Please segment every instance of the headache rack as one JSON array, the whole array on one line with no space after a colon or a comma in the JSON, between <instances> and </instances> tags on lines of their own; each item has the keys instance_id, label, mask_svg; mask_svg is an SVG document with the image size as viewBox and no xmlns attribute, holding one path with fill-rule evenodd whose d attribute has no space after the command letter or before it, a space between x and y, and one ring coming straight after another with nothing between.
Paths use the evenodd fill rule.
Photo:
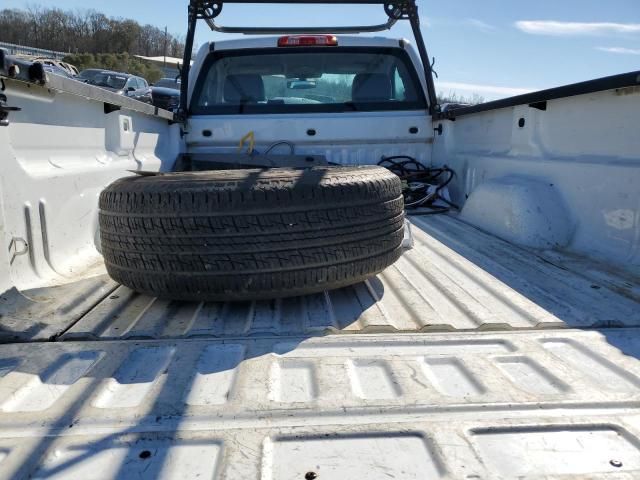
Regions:
<instances>
[{"instance_id":1,"label":"headache rack","mask_svg":"<svg viewBox=\"0 0 640 480\"><path fill-rule=\"evenodd\" d=\"M399 20L406 20L410 22L417 49L423 66L427 90L427 96L429 103L429 111L432 115L439 112L431 64L420 29L420 22L416 0L398 0L394 1L376 0L222 0L218 1L200 0L190 0L188 11L188 27L181 73L182 81L181 85L180 108L177 114L179 120L184 121L187 116L188 81L196 26L198 20L204 20L214 32L254 35L275 34L352 33L367 33L388 30ZM340 5L345 4L368 5L382 5L384 12L387 16L387 21L380 24L355 26L289 27L227 27L216 24L215 19L221 14L224 3L231 4L293 4L297 5L314 4Z\"/></svg>"}]
</instances>

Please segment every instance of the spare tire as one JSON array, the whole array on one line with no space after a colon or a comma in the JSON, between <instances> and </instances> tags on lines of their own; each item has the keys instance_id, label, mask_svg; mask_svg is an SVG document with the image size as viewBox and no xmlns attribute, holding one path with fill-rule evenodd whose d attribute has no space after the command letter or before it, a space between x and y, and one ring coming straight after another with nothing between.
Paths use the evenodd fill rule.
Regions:
<instances>
[{"instance_id":1,"label":"spare tire","mask_svg":"<svg viewBox=\"0 0 640 480\"><path fill-rule=\"evenodd\" d=\"M116 281L135 290L164 298L190 300L249 300L302 295L354 284L383 270L400 257L404 222L403 200L399 178L382 167L319 167L305 170L284 169L190 172L128 177L113 182L101 193L99 219L102 251L108 273Z\"/></svg>"}]
</instances>

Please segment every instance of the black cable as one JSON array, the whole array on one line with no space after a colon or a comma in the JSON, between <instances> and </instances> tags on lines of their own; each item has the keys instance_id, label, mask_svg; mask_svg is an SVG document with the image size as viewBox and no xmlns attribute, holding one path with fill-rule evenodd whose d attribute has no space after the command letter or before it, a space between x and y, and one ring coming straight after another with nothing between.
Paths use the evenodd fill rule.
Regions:
<instances>
[{"instance_id":1,"label":"black cable","mask_svg":"<svg viewBox=\"0 0 640 480\"><path fill-rule=\"evenodd\" d=\"M436 168L430 168L420 163L414 158L407 155L397 155L383 158L377 164L386 168L398 176L403 181L408 183L403 192L405 207L411 214L425 215L449 212L452 208L459 209L456 205L442 197L440 193L453 179L456 173L446 165ZM437 199L443 201L449 207L432 206ZM444 174L448 175L445 181L438 183L439 178ZM416 212L414 209L430 208L430 211ZM429 185L435 185L435 191L429 191ZM420 184L425 184L421 189Z\"/></svg>"},{"instance_id":2,"label":"black cable","mask_svg":"<svg viewBox=\"0 0 640 480\"><path fill-rule=\"evenodd\" d=\"M436 192L440 191L445 187L452 181L455 174L454 171L449 168L445 166L444 168L443 166L443 170L449 173L449 175L448 179L437 187Z\"/></svg>"},{"instance_id":3,"label":"black cable","mask_svg":"<svg viewBox=\"0 0 640 480\"><path fill-rule=\"evenodd\" d=\"M439 200L445 203L451 207L456 210L460 210L460 207L456 204L442 197L439 197Z\"/></svg>"},{"instance_id":4,"label":"black cable","mask_svg":"<svg viewBox=\"0 0 640 480\"><path fill-rule=\"evenodd\" d=\"M450 207L436 207L430 206L432 207L422 207L430 209L425 211L421 210L408 210L407 215L411 216L432 215L445 213L450 211Z\"/></svg>"}]
</instances>

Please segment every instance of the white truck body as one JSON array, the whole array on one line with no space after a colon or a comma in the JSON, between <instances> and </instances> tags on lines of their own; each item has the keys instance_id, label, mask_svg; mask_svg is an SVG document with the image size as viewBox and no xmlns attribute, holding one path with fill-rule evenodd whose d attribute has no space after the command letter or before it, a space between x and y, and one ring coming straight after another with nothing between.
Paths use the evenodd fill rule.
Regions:
<instances>
[{"instance_id":1,"label":"white truck body","mask_svg":"<svg viewBox=\"0 0 640 480\"><path fill-rule=\"evenodd\" d=\"M305 479L638 478L640 471L640 92L640 73L617 88L583 89L562 98L548 91L548 99L503 106L431 118L426 111L192 116L185 125L171 122L173 115L78 82L52 76L42 85L2 75L7 104L20 107L0 129L0 354L0 476L4 478L128 478ZM320 154L339 164L377 163L383 155L409 155L429 166L448 165L458 173L449 188L461 214L410 218L415 245L382 274L358 285L311 296L252 302L177 302L141 295L109 280L102 265L97 221L99 192L111 181L138 171L171 171L180 153L233 153L246 132L253 131L258 149L285 138L303 154ZM275 47L275 38L216 42L215 51ZM398 40L338 36L339 46L399 46ZM190 92L212 47L204 45L193 64ZM419 59L404 40L420 79Z\"/></svg>"}]
</instances>

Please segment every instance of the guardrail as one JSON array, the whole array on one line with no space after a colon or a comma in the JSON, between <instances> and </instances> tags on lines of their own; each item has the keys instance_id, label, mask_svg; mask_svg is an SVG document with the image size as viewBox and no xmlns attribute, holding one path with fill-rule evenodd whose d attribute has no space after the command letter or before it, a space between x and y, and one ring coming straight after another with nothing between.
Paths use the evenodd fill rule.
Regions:
<instances>
[{"instance_id":1,"label":"guardrail","mask_svg":"<svg viewBox=\"0 0 640 480\"><path fill-rule=\"evenodd\" d=\"M45 57L60 60L70 54L63 52L50 50L20 45L4 42L0 42L0 48L5 49L9 54L14 55L32 55Z\"/></svg>"}]
</instances>

